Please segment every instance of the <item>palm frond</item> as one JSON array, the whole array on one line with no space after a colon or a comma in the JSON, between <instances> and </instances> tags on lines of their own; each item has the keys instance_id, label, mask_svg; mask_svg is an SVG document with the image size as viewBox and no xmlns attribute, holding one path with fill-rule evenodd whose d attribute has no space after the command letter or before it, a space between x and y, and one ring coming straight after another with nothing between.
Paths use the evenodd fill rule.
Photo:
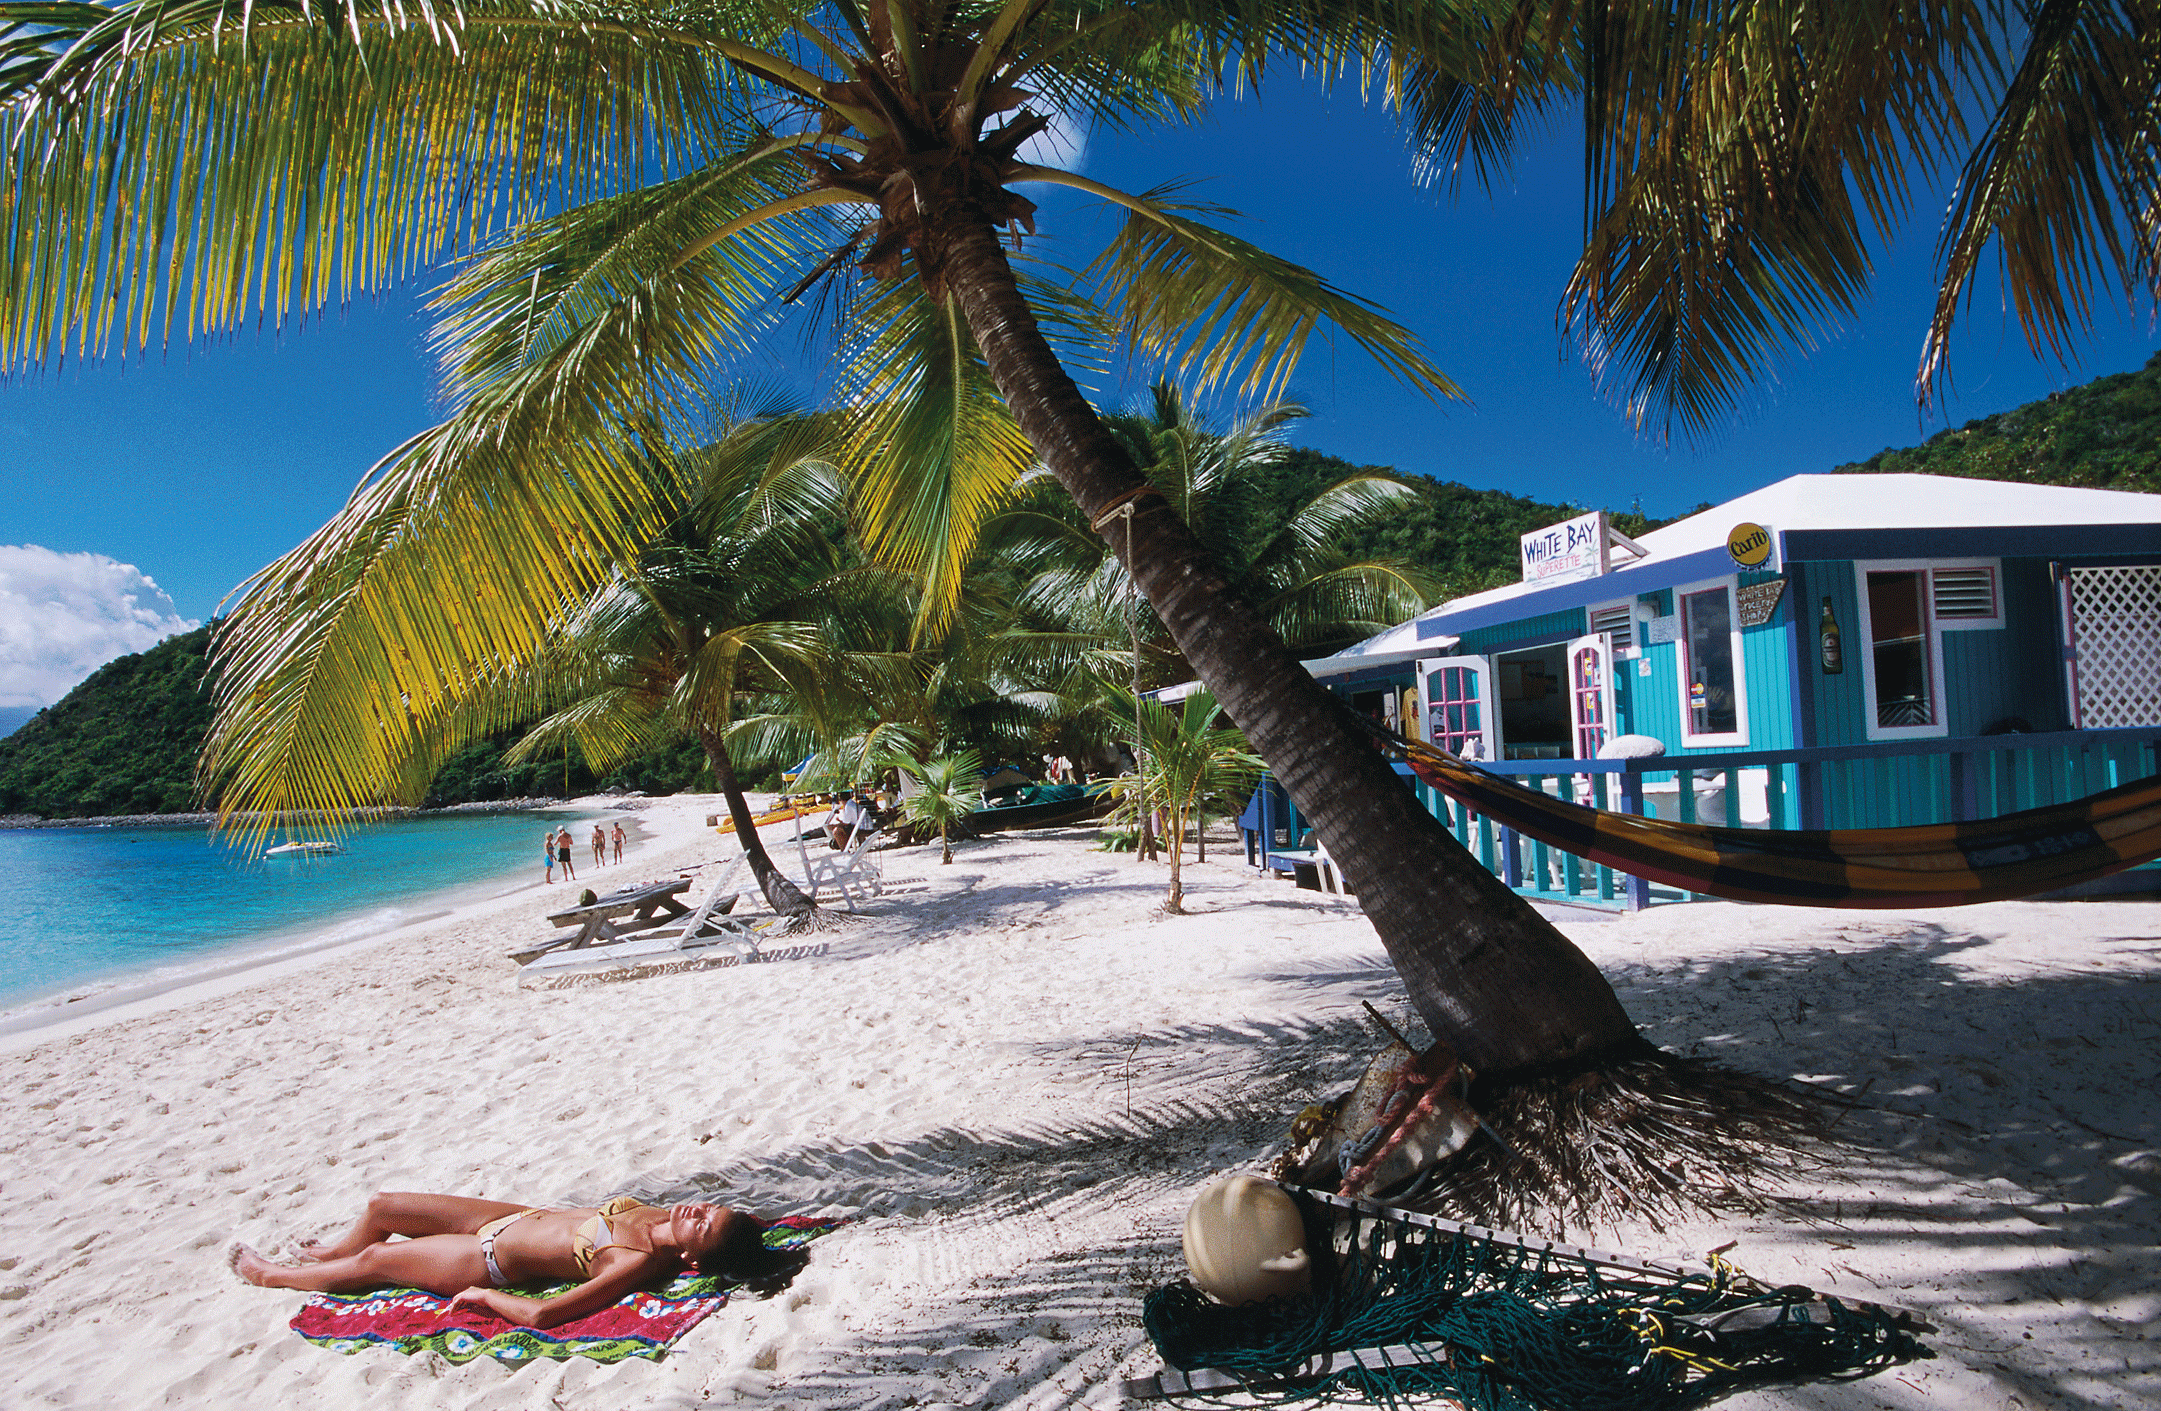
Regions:
<instances>
[{"instance_id":1,"label":"palm frond","mask_svg":"<svg viewBox=\"0 0 2161 1411\"><path fill-rule=\"evenodd\" d=\"M277 328L302 312L392 284L554 207L584 204L702 164L725 146L748 95L741 71L721 61L700 28L665 16L498 0L444 9L426 1L323 7L297 0L127 0L111 5L6 2L0 4L0 371L72 351L87 355L231 330L258 318ZM762 7L744 5L737 38L757 42Z\"/></svg>"},{"instance_id":2,"label":"palm frond","mask_svg":"<svg viewBox=\"0 0 2161 1411\"><path fill-rule=\"evenodd\" d=\"M885 287L866 313L864 334L854 351L849 395L855 414L850 462L857 480L858 525L867 550L885 565L922 578L917 636L941 632L956 609L964 571L982 526L1011 496L1013 484L1036 457L993 384L956 305L933 299L913 281Z\"/></svg>"},{"instance_id":3,"label":"palm frond","mask_svg":"<svg viewBox=\"0 0 2161 1411\"><path fill-rule=\"evenodd\" d=\"M1946 371L1951 330L1990 243L1997 245L2005 285L2030 348L2070 363L2074 336L2092 330L2096 292L2103 284L2118 284L2134 302L2161 303L2161 51L2161 7L2150 0L2042 0L2033 6L2024 54L1963 172L1938 248L1943 274L1916 384L1923 401L1940 388Z\"/></svg>"},{"instance_id":4,"label":"palm frond","mask_svg":"<svg viewBox=\"0 0 2161 1411\"><path fill-rule=\"evenodd\" d=\"M456 421L422 434L385 461L330 524L244 585L215 640L217 716L206 745L202 776L225 816L257 811L250 837L259 837L271 813L323 813L415 802L426 786L425 761L512 724L541 705L517 683L498 682L504 663L537 657L550 647L549 622L607 579L610 566L657 522L657 502L636 492L648 454L638 439L600 429L537 472L504 463L496 448ZM487 710L453 708L474 694L490 695Z\"/></svg>"},{"instance_id":5,"label":"palm frond","mask_svg":"<svg viewBox=\"0 0 2161 1411\"><path fill-rule=\"evenodd\" d=\"M1314 331L1329 326L1366 351L1399 382L1431 397L1468 400L1460 388L1429 361L1416 336L1388 318L1378 305L1338 289L1319 275L1185 214L1229 215L1224 208L1168 200L1172 187L1119 199L1129 210L1118 237L1085 272L1131 349L1160 360L1200 391L1234 383L1242 395L1273 399L1288 381ZM1093 183L1067 182L1110 195Z\"/></svg>"},{"instance_id":6,"label":"palm frond","mask_svg":"<svg viewBox=\"0 0 2161 1411\"><path fill-rule=\"evenodd\" d=\"M1359 640L1411 619L1433 604L1437 591L1430 575L1406 564L1367 561L1311 568L1258 599L1255 605L1278 634L1293 648L1319 648Z\"/></svg>"},{"instance_id":7,"label":"palm frond","mask_svg":"<svg viewBox=\"0 0 2161 1411\"><path fill-rule=\"evenodd\" d=\"M1668 0L1662 4L1571 9L1584 50L1587 243L1563 299L1563 331L1578 338L1595 375L1642 429L1701 432L1733 408L1751 383L1853 314L1873 275L1870 241L1896 224L1910 202L1910 177L1925 176L1961 136L1961 92L1991 61L1987 7L1972 0L1930 7L1828 6L1789 0L1740 8Z\"/></svg>"}]
</instances>

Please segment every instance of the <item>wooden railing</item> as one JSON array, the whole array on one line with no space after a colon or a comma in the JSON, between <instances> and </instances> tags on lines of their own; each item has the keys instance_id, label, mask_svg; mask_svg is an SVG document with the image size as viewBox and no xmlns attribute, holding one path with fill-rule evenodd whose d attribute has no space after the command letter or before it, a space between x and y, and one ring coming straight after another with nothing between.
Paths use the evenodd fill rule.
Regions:
<instances>
[{"instance_id":1,"label":"wooden railing","mask_svg":"<svg viewBox=\"0 0 2161 1411\"><path fill-rule=\"evenodd\" d=\"M2161 726L1778 750L1721 752L1629 760L1525 760L1482 762L1480 767L1541 791L1606 810L1727 826L1793 830L1897 827L1985 818L2070 801L2161 772ZM1696 900L1696 896L1594 864L1465 809L1397 766L1398 773L1481 864L1524 896L1571 904L1634 910L1662 902ZM1295 863L1306 823L1266 778L1249 815L1265 827L1248 829L1248 861L1265 867L1269 853Z\"/></svg>"}]
</instances>

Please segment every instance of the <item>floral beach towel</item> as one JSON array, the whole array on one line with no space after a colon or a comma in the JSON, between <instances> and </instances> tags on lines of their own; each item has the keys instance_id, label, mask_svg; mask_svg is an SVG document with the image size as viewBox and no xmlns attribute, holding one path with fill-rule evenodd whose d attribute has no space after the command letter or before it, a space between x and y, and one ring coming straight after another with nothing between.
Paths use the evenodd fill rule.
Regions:
<instances>
[{"instance_id":1,"label":"floral beach towel","mask_svg":"<svg viewBox=\"0 0 2161 1411\"><path fill-rule=\"evenodd\" d=\"M725 1304L738 1283L685 1272L662 1289L633 1292L614 1305L576 1321L546 1330L516 1327L483 1308L465 1306L451 1312L448 1299L414 1289L388 1289L359 1294L314 1293L291 1322L292 1329L311 1342L348 1354L373 1346L389 1346L407 1354L431 1350L458 1364L485 1354L511 1364L535 1359L583 1357L610 1364L632 1357L661 1358L684 1333ZM774 1220L764 1236L769 1249L796 1249L842 1225L846 1220L796 1216ZM574 1286L566 1283L542 1292L546 1297Z\"/></svg>"}]
</instances>

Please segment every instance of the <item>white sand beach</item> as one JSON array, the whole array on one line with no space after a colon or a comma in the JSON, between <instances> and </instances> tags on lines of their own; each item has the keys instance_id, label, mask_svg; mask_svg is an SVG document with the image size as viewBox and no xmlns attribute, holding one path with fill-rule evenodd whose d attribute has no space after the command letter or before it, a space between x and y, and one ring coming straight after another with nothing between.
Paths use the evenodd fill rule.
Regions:
<instances>
[{"instance_id":1,"label":"white sand beach","mask_svg":"<svg viewBox=\"0 0 2161 1411\"><path fill-rule=\"evenodd\" d=\"M1253 878L1230 857L1186 869L1191 917L1157 915L1165 874L1060 830L962 844L947 868L933 847L888 853L889 893L813 958L549 990L517 990L506 951L544 935L565 890L537 886L366 944L0 1041L0 1354L7 1407L1112 1407L1121 1377L1157 1370L1137 1317L1144 1292L1182 1274L1177 1237L1187 1201L1214 1176L1265 1164L1292 1113L1345 1087L1378 1044L1359 1002L1409 1018L1381 948L1351 902ZM1861 1381L1754 1390L1721 1404L1741 1408L2135 1408L2161 1401L2161 904L2008 903L1905 915L1705 904L1568 924L1657 1043L1866 1096L1842 1125L1860 1155L1794 1186L1762 1216L1571 1233L1611 1249L1694 1257L1721 1244L1753 1275L1920 1310L1938 1355ZM850 1213L787 1294L721 1309L660 1362L501 1364L318 1349L286 1329L303 1296L242 1285L224 1264L235 1239L277 1255L350 1222L372 1190L440 1190L537 1202L709 1195L765 1213ZM711 867L730 847L701 826L714 801L660 800L636 858L590 885Z\"/></svg>"}]
</instances>

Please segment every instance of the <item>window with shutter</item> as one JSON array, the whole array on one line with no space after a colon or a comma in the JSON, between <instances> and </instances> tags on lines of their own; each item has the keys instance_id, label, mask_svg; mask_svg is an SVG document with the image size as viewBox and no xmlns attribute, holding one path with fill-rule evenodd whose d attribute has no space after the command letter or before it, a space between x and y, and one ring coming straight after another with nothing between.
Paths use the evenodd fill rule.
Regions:
<instances>
[{"instance_id":1,"label":"window with shutter","mask_svg":"<svg viewBox=\"0 0 2161 1411\"><path fill-rule=\"evenodd\" d=\"M1607 634L1610 638L1612 647L1616 653L1626 652L1634 647L1631 603L1624 601L1591 608L1589 615L1588 629L1591 634Z\"/></svg>"},{"instance_id":2,"label":"window with shutter","mask_svg":"<svg viewBox=\"0 0 2161 1411\"><path fill-rule=\"evenodd\" d=\"M1958 620L1989 619L1998 616L1995 570L1989 567L1939 568L1932 571L1934 615L1939 619Z\"/></svg>"}]
</instances>

